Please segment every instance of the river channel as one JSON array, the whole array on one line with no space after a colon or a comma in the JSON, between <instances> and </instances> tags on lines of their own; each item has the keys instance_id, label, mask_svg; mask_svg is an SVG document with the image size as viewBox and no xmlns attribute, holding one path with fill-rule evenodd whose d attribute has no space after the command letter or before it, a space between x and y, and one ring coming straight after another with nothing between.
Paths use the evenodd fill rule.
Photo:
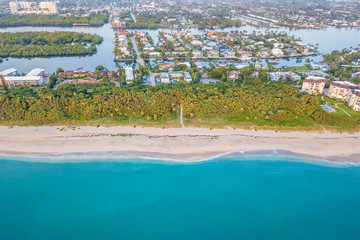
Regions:
<instances>
[{"instance_id":1,"label":"river channel","mask_svg":"<svg viewBox=\"0 0 360 240\"><path fill-rule=\"evenodd\" d=\"M32 59L18 58L9 58L0 64L0 71L10 68L15 68L20 72L27 72L36 67L45 69L47 73L55 72L58 67L68 70L93 70L96 66L101 64L110 70L116 70L117 68L114 59L113 49L114 33L108 24L101 27L22 27L0 28L0 32L46 31L70 31L90 33L95 33L103 37L104 41L97 47L97 53L90 56L70 57L30 58ZM320 30L310 29L295 29L283 28L275 29L257 28L249 26L243 26L245 27L218 29L214 29L220 31L226 31L237 30L241 31L245 30L248 32L259 31L263 32L268 31L277 31L286 32L291 36L299 37L306 43L314 45L318 43L318 47L322 53L329 53L333 50L340 50L344 48L355 47L360 43L360 29L336 28L332 27ZM284 59L279 62L279 66L292 66L303 65L305 60L297 61L297 59ZM158 30L137 30L140 31L147 31L156 43L157 37L159 31L163 31L170 32L170 29L162 29ZM192 28L184 31L189 31L194 34L202 34L204 30ZM310 57L317 62L322 60L322 56Z\"/></svg>"}]
</instances>

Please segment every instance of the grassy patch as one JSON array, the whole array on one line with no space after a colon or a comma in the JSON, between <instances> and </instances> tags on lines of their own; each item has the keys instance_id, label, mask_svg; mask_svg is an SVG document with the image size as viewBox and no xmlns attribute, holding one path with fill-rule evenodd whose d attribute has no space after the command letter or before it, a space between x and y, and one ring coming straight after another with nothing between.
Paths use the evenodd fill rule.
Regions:
<instances>
[{"instance_id":1,"label":"grassy patch","mask_svg":"<svg viewBox=\"0 0 360 240\"><path fill-rule=\"evenodd\" d=\"M297 71L306 71L311 69L309 67L305 65L306 66L302 66L290 67L290 69Z\"/></svg>"},{"instance_id":2,"label":"grassy patch","mask_svg":"<svg viewBox=\"0 0 360 240\"><path fill-rule=\"evenodd\" d=\"M360 117L360 112L358 112L352 109L344 102L333 99L326 96L324 96L323 99L328 103L335 109L339 112L332 113L330 114L337 116L348 116L344 111L348 112L351 116L355 116ZM318 98L321 102L322 101L322 97L320 96L318 96ZM339 109L343 109L341 110Z\"/></svg>"}]
</instances>

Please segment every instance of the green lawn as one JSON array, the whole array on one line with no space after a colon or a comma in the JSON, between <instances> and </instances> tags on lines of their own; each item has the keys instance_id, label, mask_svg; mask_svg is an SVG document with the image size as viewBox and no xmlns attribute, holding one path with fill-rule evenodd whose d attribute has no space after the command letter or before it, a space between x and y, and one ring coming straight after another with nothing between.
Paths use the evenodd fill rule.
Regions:
<instances>
[{"instance_id":1,"label":"green lawn","mask_svg":"<svg viewBox=\"0 0 360 240\"><path fill-rule=\"evenodd\" d=\"M290 67L290 69L292 69L296 71L303 71L310 70L308 66L298 66L294 67Z\"/></svg>"},{"instance_id":2,"label":"green lawn","mask_svg":"<svg viewBox=\"0 0 360 240\"><path fill-rule=\"evenodd\" d=\"M355 116L360 117L360 112L358 112L354 110L349 107L348 106L346 103L341 103L343 104L338 104L337 107L342 109L349 113L351 116Z\"/></svg>"},{"instance_id":3,"label":"green lawn","mask_svg":"<svg viewBox=\"0 0 360 240\"><path fill-rule=\"evenodd\" d=\"M342 116L346 116L348 115L339 109L342 109L348 113L352 116L355 116L360 117L360 112L355 111L352 109L344 102L333 99L326 96L323 97L326 102L330 103L330 104L334 109L338 110L338 112L332 113L330 114L335 115ZM320 101L322 101L322 96L317 96ZM334 106L337 104L337 107Z\"/></svg>"}]
</instances>

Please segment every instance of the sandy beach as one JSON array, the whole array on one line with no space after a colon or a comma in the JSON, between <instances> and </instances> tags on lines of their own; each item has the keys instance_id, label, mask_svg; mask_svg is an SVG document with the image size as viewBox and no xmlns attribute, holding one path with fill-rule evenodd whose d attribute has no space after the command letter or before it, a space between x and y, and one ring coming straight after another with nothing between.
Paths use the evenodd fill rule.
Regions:
<instances>
[{"instance_id":1,"label":"sandy beach","mask_svg":"<svg viewBox=\"0 0 360 240\"><path fill-rule=\"evenodd\" d=\"M127 126L109 127L52 127L0 127L0 155L21 156L27 156L85 152L127 152L142 156L188 161L197 161L228 152L237 151L260 150L279 150L286 151L316 159L324 159L337 162L360 162L360 133L350 134L346 133L316 132L290 132L255 130L229 129L181 128L147 128Z\"/></svg>"}]
</instances>

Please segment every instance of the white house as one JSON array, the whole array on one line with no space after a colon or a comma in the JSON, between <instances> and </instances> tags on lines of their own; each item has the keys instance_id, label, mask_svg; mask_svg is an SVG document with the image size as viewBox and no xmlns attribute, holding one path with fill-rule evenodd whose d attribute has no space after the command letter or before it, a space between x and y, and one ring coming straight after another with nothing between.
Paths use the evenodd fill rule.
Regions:
<instances>
[{"instance_id":1,"label":"white house","mask_svg":"<svg viewBox=\"0 0 360 240\"><path fill-rule=\"evenodd\" d=\"M133 68L130 66L126 66L124 67L125 73L125 80L127 84L129 84L133 83L134 79L134 77Z\"/></svg>"},{"instance_id":2,"label":"white house","mask_svg":"<svg viewBox=\"0 0 360 240\"><path fill-rule=\"evenodd\" d=\"M271 81L279 81L280 79L284 79L284 80L288 77L290 77L290 79L296 81L300 81L301 79L302 78L298 75L290 71L288 72L270 72L269 75Z\"/></svg>"},{"instance_id":3,"label":"white house","mask_svg":"<svg viewBox=\"0 0 360 240\"><path fill-rule=\"evenodd\" d=\"M161 73L160 74L160 78L162 83L170 83L170 78L168 74L168 73L163 72Z\"/></svg>"}]
</instances>

